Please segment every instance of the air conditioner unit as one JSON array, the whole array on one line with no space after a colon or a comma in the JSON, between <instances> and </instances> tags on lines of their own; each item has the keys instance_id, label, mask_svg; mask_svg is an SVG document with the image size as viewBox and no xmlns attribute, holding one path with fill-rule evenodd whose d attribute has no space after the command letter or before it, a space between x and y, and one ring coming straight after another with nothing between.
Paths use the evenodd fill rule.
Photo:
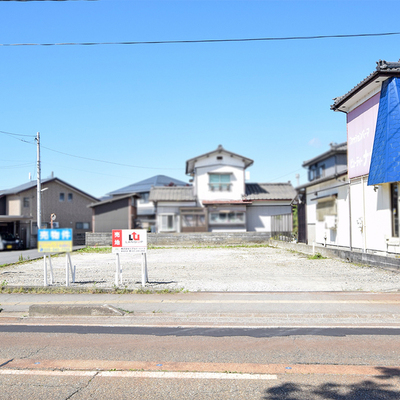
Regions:
<instances>
[{"instance_id":1,"label":"air conditioner unit","mask_svg":"<svg viewBox=\"0 0 400 400\"><path fill-rule=\"evenodd\" d=\"M53 228L55 229L59 228L59 222L55 222L54 220L53 224Z\"/></svg>"}]
</instances>

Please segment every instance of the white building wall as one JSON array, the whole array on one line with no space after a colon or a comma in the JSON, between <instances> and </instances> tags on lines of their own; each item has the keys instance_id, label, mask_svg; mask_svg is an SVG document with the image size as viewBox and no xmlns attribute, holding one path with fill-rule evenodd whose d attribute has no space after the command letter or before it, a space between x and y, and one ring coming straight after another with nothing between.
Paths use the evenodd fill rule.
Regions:
<instances>
[{"instance_id":1,"label":"white building wall","mask_svg":"<svg viewBox=\"0 0 400 400\"><path fill-rule=\"evenodd\" d=\"M174 232L181 232L180 209L182 207L195 207L197 202L160 202L157 206L157 226L156 228L157 232L163 232L161 228L162 224L161 220L163 215L172 215L174 219L174 228L175 226Z\"/></svg>"},{"instance_id":2,"label":"white building wall","mask_svg":"<svg viewBox=\"0 0 400 400\"><path fill-rule=\"evenodd\" d=\"M348 197L349 187L342 181L335 179L307 188L307 225L308 243L311 244L314 242L319 244L349 247L350 245L349 207L349 199ZM326 217L323 221L317 221L317 208L318 200L315 198L326 196L332 196L336 194L336 207L337 211L336 220L336 227L329 228Z\"/></svg>"},{"instance_id":3,"label":"white building wall","mask_svg":"<svg viewBox=\"0 0 400 400\"><path fill-rule=\"evenodd\" d=\"M252 202L254 203L246 208L246 213L247 231L266 232L271 232L271 216L276 215L291 214L291 205L284 205L278 202Z\"/></svg>"},{"instance_id":4,"label":"white building wall","mask_svg":"<svg viewBox=\"0 0 400 400\"><path fill-rule=\"evenodd\" d=\"M245 182L244 169L245 165L243 161L234 157L221 153L223 154L216 154L200 160L195 163L195 178L194 183L195 189L195 193L201 203L205 200L241 200L243 195L245 194ZM224 174L228 173L231 174L231 187L229 191L211 191L209 185L209 173ZM218 156L223 156L222 160L217 159Z\"/></svg>"},{"instance_id":5,"label":"white building wall","mask_svg":"<svg viewBox=\"0 0 400 400\"><path fill-rule=\"evenodd\" d=\"M386 251L386 238L391 237L392 233L391 208L390 189L390 184L377 185L377 190L374 190L374 186L367 186L368 176L352 179L350 187L351 193L352 215L352 237L353 247L365 251ZM398 246L393 246L389 251L399 253Z\"/></svg>"}]
</instances>

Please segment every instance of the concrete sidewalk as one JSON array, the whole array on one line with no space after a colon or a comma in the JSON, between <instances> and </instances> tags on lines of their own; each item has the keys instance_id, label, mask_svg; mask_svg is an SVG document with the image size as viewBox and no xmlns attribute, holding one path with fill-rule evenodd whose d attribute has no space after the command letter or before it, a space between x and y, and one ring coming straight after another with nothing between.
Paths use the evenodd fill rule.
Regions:
<instances>
[{"instance_id":1,"label":"concrete sidewalk","mask_svg":"<svg viewBox=\"0 0 400 400\"><path fill-rule=\"evenodd\" d=\"M286 292L252 293L240 292L234 293L200 292L196 293L162 294L129 294L125 295L107 294L0 294L0 303L3 310L0 314L0 324L30 324L34 323L49 324L120 325L139 326L195 326L270 327L307 326L326 327L343 326L387 327L396 328L400 327L400 293L330 292ZM106 304L118 310L114 317L109 313L94 312L94 316L87 317L82 314L84 308L98 308ZM68 308L71 315L62 316L54 306L62 306ZM37 313L31 313L34 305Z\"/></svg>"}]
</instances>

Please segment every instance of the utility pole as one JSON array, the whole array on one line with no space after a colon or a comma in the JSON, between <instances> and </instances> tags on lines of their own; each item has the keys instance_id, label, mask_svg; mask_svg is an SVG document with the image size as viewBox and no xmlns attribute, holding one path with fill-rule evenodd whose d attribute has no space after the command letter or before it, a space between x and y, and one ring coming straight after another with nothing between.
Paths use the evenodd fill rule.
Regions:
<instances>
[{"instance_id":1,"label":"utility pole","mask_svg":"<svg viewBox=\"0 0 400 400\"><path fill-rule=\"evenodd\" d=\"M37 229L41 229L41 173L40 152L40 134L41 133L37 132L37 138L36 136L37 146Z\"/></svg>"}]
</instances>

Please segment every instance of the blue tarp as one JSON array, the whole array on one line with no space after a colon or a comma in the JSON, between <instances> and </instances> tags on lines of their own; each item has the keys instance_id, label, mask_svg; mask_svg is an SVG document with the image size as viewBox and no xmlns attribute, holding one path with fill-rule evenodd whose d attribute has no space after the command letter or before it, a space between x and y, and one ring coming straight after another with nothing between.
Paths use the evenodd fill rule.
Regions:
<instances>
[{"instance_id":1,"label":"blue tarp","mask_svg":"<svg viewBox=\"0 0 400 400\"><path fill-rule=\"evenodd\" d=\"M374 185L382 183L400 181L400 79L394 77L386 80L382 84L378 114L373 148L368 181L368 185Z\"/></svg>"}]
</instances>

